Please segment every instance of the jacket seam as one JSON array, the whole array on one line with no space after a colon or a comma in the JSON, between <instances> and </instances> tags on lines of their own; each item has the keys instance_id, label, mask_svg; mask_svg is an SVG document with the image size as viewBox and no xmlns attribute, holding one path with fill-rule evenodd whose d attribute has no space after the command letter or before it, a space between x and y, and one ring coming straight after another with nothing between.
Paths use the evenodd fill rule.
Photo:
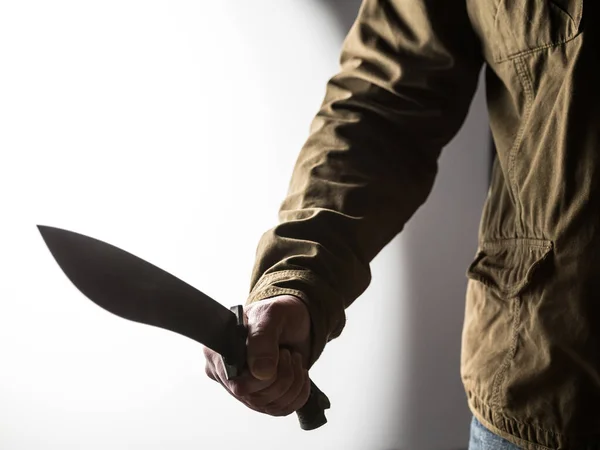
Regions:
<instances>
[{"instance_id":1,"label":"jacket seam","mask_svg":"<svg viewBox=\"0 0 600 450\"><path fill-rule=\"evenodd\" d=\"M287 269L283 270L274 272L263 275L259 281L258 281L253 290L259 290L265 286L274 282L282 280L289 277L292 278L297 278L313 283L317 281L315 276L308 271L300 270L293 270Z\"/></svg>"},{"instance_id":2,"label":"jacket seam","mask_svg":"<svg viewBox=\"0 0 600 450\"><path fill-rule=\"evenodd\" d=\"M519 234L523 234L522 207L519 195L519 190L515 172L516 156L521 145L524 134L531 112L533 100L533 90L522 59L518 57L515 61L515 68L519 79L523 87L525 98L525 104L521 123L509 154L509 165L508 169L510 182L515 200L516 215L515 220L516 229Z\"/></svg>"},{"instance_id":3,"label":"jacket seam","mask_svg":"<svg viewBox=\"0 0 600 450\"><path fill-rule=\"evenodd\" d=\"M287 294L296 296L302 298L306 298L303 292L299 290L287 288L273 287L269 287L259 291L255 295L255 301L264 300L272 296L281 295ZM260 297L265 295L269 297L264 297L259 300L259 296Z\"/></svg>"},{"instance_id":4,"label":"jacket seam","mask_svg":"<svg viewBox=\"0 0 600 450\"><path fill-rule=\"evenodd\" d=\"M497 30L498 28L498 24L500 12L500 6L503 1L506 1L504 0L496 0L495 5L496 11L495 9L494 16L494 29Z\"/></svg>"},{"instance_id":5,"label":"jacket seam","mask_svg":"<svg viewBox=\"0 0 600 450\"><path fill-rule=\"evenodd\" d=\"M476 403L469 401L474 413L478 420L501 436L506 435L524 443L535 446L536 449L545 450L552 450L554 449L538 442L531 441L525 438L520 434L514 434L499 427L498 423L502 421L510 422L532 430L538 431L549 435L554 442L550 445L562 445L565 441L565 437L562 433L544 428L537 425L525 422L505 415L499 411L494 411L494 406L488 404L480 399L481 398L472 392L470 396ZM486 408L494 417L492 422L484 418L485 411L481 408Z\"/></svg>"},{"instance_id":6,"label":"jacket seam","mask_svg":"<svg viewBox=\"0 0 600 450\"><path fill-rule=\"evenodd\" d=\"M520 312L521 302L519 297L514 297L511 302L512 312L513 316L511 322L511 339L509 348L500 367L494 376L494 380L492 386L492 404L501 410L500 391L501 384L504 380L511 362L515 357L518 339L518 327L520 323Z\"/></svg>"},{"instance_id":7,"label":"jacket seam","mask_svg":"<svg viewBox=\"0 0 600 450\"><path fill-rule=\"evenodd\" d=\"M263 275L251 290L248 296L247 303L251 303L269 298L273 296L287 294L295 296L307 301L308 301L306 294L302 291L297 289L274 286L271 284L284 280L294 278L308 282L309 285L315 282L314 277L309 274L308 272L299 270L282 270Z\"/></svg>"},{"instance_id":8,"label":"jacket seam","mask_svg":"<svg viewBox=\"0 0 600 450\"><path fill-rule=\"evenodd\" d=\"M583 16L583 7L582 0L578 0L579 8L575 17L571 16L568 12L564 10L554 2L549 2L552 6L559 9L568 17L575 29L574 33L570 36L560 40L539 45L523 50L519 50L514 53L509 53L505 45L503 49L507 52L507 56L494 58L494 63L501 63L510 61L517 58L527 56L550 48L559 47L566 44L575 39L582 33L581 27L581 23ZM500 9L499 5L506 0L502 0L498 2L494 18L494 29L497 30L499 29L498 23L500 14Z\"/></svg>"},{"instance_id":9,"label":"jacket seam","mask_svg":"<svg viewBox=\"0 0 600 450\"><path fill-rule=\"evenodd\" d=\"M529 96L528 101L527 115L523 124L528 123L531 116L535 94L531 75L522 57L518 60L521 65L524 87L527 95ZM523 231L525 221L523 218L523 206L519 195L518 200L517 216ZM526 128L524 124L519 141L519 148L522 147L523 136ZM517 149L515 149L515 160L516 162L516 157ZM516 172L515 175L515 185L516 183Z\"/></svg>"},{"instance_id":10,"label":"jacket seam","mask_svg":"<svg viewBox=\"0 0 600 450\"><path fill-rule=\"evenodd\" d=\"M553 449L544 445L534 442L530 441L519 436L517 436L504 430L502 430L484 418L478 412L474 414L479 422L480 422L487 428L494 433L505 439L509 436L519 445L525 445L529 448L532 448L536 450L553 450ZM546 432L554 435L555 433L550 432L538 427L523 423L511 418L506 418L506 419L527 427L536 428L543 432Z\"/></svg>"},{"instance_id":11,"label":"jacket seam","mask_svg":"<svg viewBox=\"0 0 600 450\"><path fill-rule=\"evenodd\" d=\"M546 44L530 49L525 50L506 56L506 57L494 60L494 62L498 63L502 63L511 61L515 59L521 58L547 49L555 47L559 47L570 42L578 37L582 33L579 32L567 39L561 40L557 42Z\"/></svg>"},{"instance_id":12,"label":"jacket seam","mask_svg":"<svg viewBox=\"0 0 600 450\"><path fill-rule=\"evenodd\" d=\"M550 250L553 246L552 241L544 239L520 238L499 238L501 239L487 240L483 241L479 246L483 249L493 249L504 248L508 246L515 247L522 243L524 247L530 247L542 249L546 250Z\"/></svg>"}]
</instances>

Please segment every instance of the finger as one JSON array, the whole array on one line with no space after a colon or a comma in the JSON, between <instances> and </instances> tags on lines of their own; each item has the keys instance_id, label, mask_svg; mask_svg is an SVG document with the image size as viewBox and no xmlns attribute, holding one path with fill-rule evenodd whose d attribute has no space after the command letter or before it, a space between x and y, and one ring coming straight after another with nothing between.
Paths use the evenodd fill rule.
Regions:
<instances>
[{"instance_id":1,"label":"finger","mask_svg":"<svg viewBox=\"0 0 600 450\"><path fill-rule=\"evenodd\" d=\"M217 376L216 371L214 360L215 352L204 346L203 352L205 359L205 372L208 377L213 380L218 382L219 381Z\"/></svg>"},{"instance_id":2,"label":"finger","mask_svg":"<svg viewBox=\"0 0 600 450\"><path fill-rule=\"evenodd\" d=\"M304 373L304 383L300 392L297 398L288 406L287 410L282 411L280 414L275 413L270 415L281 415L283 416L291 414L293 412L297 411L304 406L307 402L310 396L311 386L311 382L308 374L308 370L303 369Z\"/></svg>"},{"instance_id":3,"label":"finger","mask_svg":"<svg viewBox=\"0 0 600 450\"><path fill-rule=\"evenodd\" d=\"M277 380L274 378L267 380L258 380L251 374L247 368L244 368L240 375L231 380L227 378L226 371L222 360L221 355L205 347L204 354L206 362L205 367L205 373L209 378L222 384L235 396L239 398L262 390L273 384Z\"/></svg>"},{"instance_id":4,"label":"finger","mask_svg":"<svg viewBox=\"0 0 600 450\"><path fill-rule=\"evenodd\" d=\"M243 396L238 395L234 388L232 389L231 383L226 379L224 375L217 375L217 380L225 389L228 393L238 401L239 401L249 408L258 412L266 414L264 409L256 407L246 400L247 399Z\"/></svg>"},{"instance_id":5,"label":"finger","mask_svg":"<svg viewBox=\"0 0 600 450\"><path fill-rule=\"evenodd\" d=\"M277 372L279 357L279 338L281 334L281 324L277 317L277 307L266 303L264 307L254 308L248 323L247 354L248 365L253 376L260 380L267 380L273 378Z\"/></svg>"},{"instance_id":6,"label":"finger","mask_svg":"<svg viewBox=\"0 0 600 450\"><path fill-rule=\"evenodd\" d=\"M257 407L263 407L273 402L282 397L287 393L294 383L295 374L289 349L280 349L280 360L276 380L272 385L247 397L247 400Z\"/></svg>"},{"instance_id":7,"label":"finger","mask_svg":"<svg viewBox=\"0 0 600 450\"><path fill-rule=\"evenodd\" d=\"M245 397L264 390L272 385L277 381L277 377L273 377L267 380L260 380L256 378L246 369L244 369L241 374L233 379L225 381L229 388L237 397ZM226 375L223 373L223 378L226 379Z\"/></svg>"},{"instance_id":8,"label":"finger","mask_svg":"<svg viewBox=\"0 0 600 450\"><path fill-rule=\"evenodd\" d=\"M265 389L272 385L276 381L276 377L266 380L261 380L257 379L251 374L247 368L244 368L240 374L234 378L228 379L225 367L220 354L214 354L209 364L207 364L207 369L211 372L209 376L222 384L235 396L241 399L243 397Z\"/></svg>"},{"instance_id":9,"label":"finger","mask_svg":"<svg viewBox=\"0 0 600 450\"><path fill-rule=\"evenodd\" d=\"M252 392L266 389L276 381L278 377L274 377L270 380L264 381L258 380L252 376L246 368L241 375L231 380L228 380L220 354L217 353L205 347L203 351L206 361L205 373L212 379L222 385L229 394L249 408L253 410L264 414L268 414L263 407L254 404L248 400L246 392ZM286 362L291 366L289 351L285 349L282 364ZM281 370L281 374L285 374L285 370Z\"/></svg>"},{"instance_id":10,"label":"finger","mask_svg":"<svg viewBox=\"0 0 600 450\"><path fill-rule=\"evenodd\" d=\"M272 415L287 415L294 411L290 407L297 399L304 387L307 376L307 371L302 368L302 357L300 353L295 352L292 357L292 364L294 372L294 378L293 383L287 391L280 397L265 406L265 410Z\"/></svg>"}]
</instances>

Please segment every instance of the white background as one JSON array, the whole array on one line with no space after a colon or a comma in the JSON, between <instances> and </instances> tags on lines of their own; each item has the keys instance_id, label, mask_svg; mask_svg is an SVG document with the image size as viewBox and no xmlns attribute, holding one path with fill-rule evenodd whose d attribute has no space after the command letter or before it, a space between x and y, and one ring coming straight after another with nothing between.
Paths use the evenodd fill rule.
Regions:
<instances>
[{"instance_id":1,"label":"white background","mask_svg":"<svg viewBox=\"0 0 600 450\"><path fill-rule=\"evenodd\" d=\"M444 154L435 191L404 232L374 260L372 286L348 311L348 324L342 337L330 344L310 375L333 402L327 426L309 433L299 430L295 416L271 418L245 408L204 375L204 361L199 344L170 332L118 319L93 304L79 293L57 267L35 227L36 223L66 228L106 240L158 265L208 293L227 306L244 303L256 245L262 232L274 225L294 161L323 96L326 81L336 70L341 42L356 11L357 1L261 0L179 1L157 0L54 1L6 0L0 3L0 444L2 450L61 449L269 449L451 450L467 447L469 416L459 378L459 352L466 268L475 250L478 219L487 184L487 118L481 93L476 98L466 125Z\"/></svg>"}]
</instances>

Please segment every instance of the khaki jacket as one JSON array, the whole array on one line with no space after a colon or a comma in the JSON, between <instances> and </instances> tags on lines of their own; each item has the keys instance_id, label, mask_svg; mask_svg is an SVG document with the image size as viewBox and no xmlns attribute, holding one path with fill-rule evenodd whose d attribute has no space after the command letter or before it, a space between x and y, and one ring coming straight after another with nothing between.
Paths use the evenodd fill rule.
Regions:
<instances>
[{"instance_id":1,"label":"khaki jacket","mask_svg":"<svg viewBox=\"0 0 600 450\"><path fill-rule=\"evenodd\" d=\"M481 219L478 251L467 271L468 283L460 371L472 413L489 429L524 449L581 449L600 435L600 66L600 39L589 18L599 16L594 2L581 0L364 0L357 18L344 43L340 71L328 82L325 98L299 156L280 213L280 223L264 234L259 244L248 303L284 293L301 297L310 308L313 330L312 365L328 342L340 335L345 323L345 309L366 289L370 281L369 261L393 238L428 197L435 177L439 152L459 130L469 108L482 66L485 70L490 125L497 150L491 185Z\"/></svg>"}]
</instances>

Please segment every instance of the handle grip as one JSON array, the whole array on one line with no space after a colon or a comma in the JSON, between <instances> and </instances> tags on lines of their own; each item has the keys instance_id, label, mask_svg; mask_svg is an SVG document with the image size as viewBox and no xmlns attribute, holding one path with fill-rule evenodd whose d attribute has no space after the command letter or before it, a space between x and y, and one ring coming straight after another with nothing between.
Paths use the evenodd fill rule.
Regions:
<instances>
[{"instance_id":1,"label":"handle grip","mask_svg":"<svg viewBox=\"0 0 600 450\"><path fill-rule=\"evenodd\" d=\"M325 417L324 410L329 409L331 405L328 397L311 381L311 390L309 398L303 407L296 411L299 420L300 426L303 430L309 431L318 428L327 423L327 418Z\"/></svg>"},{"instance_id":2,"label":"handle grip","mask_svg":"<svg viewBox=\"0 0 600 450\"><path fill-rule=\"evenodd\" d=\"M296 411L301 428L307 431L316 429L327 423L327 418L325 417L324 410L329 409L331 405L327 396L310 379L311 385L310 394L306 404ZM243 306L237 304L229 309L236 315L237 323L238 344L237 348L242 349L232 358L222 357L226 372L227 378L231 379L239 376L246 365L246 352L245 352L247 332L244 321Z\"/></svg>"}]
</instances>

